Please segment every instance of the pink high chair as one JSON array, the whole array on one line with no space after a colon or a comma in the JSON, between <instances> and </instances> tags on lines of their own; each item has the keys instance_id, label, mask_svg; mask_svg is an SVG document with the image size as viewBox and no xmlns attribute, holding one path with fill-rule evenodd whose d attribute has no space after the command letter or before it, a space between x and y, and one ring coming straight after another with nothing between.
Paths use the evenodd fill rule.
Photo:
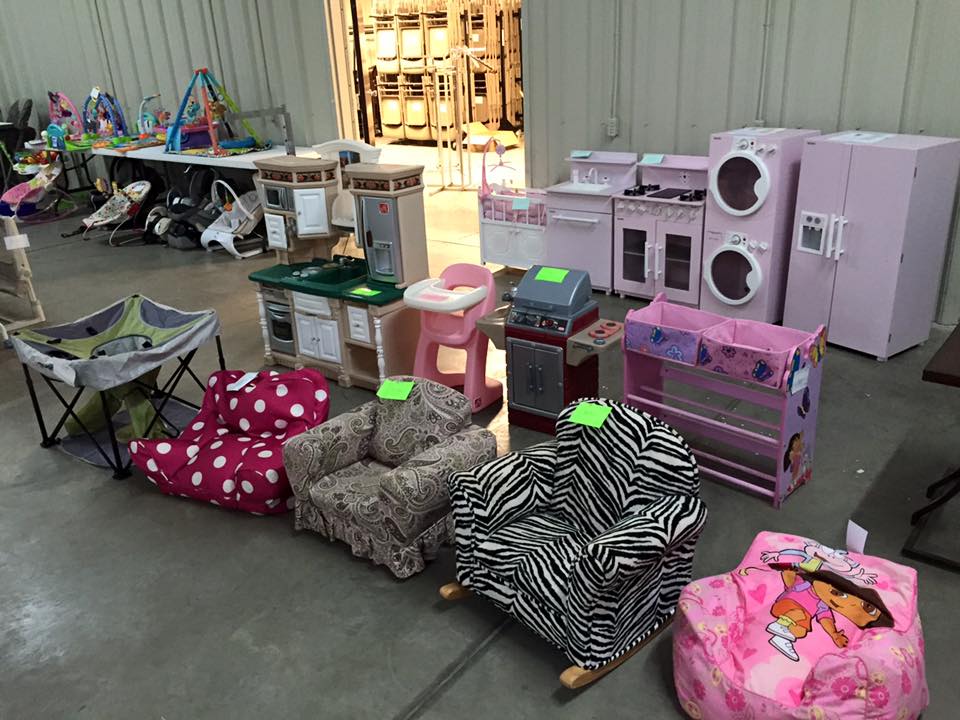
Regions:
<instances>
[{"instance_id":1,"label":"pink high chair","mask_svg":"<svg viewBox=\"0 0 960 720\"><path fill-rule=\"evenodd\" d=\"M415 358L413 374L455 388L463 385L463 393L470 399L472 411L476 412L502 398L502 383L485 375L488 338L477 328L477 321L494 309L496 299L493 275L487 268L467 263L449 265L438 278L429 278L409 286L403 295L406 305L421 310L421 330ZM442 373L438 367L438 352L441 345L467 351L465 373ZM456 289L471 288L465 292Z\"/></svg>"}]
</instances>

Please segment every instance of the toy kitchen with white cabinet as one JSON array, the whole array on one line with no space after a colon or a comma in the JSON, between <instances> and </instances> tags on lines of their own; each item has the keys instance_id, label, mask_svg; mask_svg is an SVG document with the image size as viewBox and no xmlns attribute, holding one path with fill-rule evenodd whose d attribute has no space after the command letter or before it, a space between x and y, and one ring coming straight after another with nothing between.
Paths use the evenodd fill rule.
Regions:
<instances>
[{"instance_id":1,"label":"toy kitchen with white cabinet","mask_svg":"<svg viewBox=\"0 0 960 720\"><path fill-rule=\"evenodd\" d=\"M264 210L264 218L268 247L281 253L306 252L310 257L319 246L329 245L340 239L338 233L331 223L333 203L338 193L337 173L338 161L287 155L254 162L259 172L255 180Z\"/></svg>"},{"instance_id":2,"label":"toy kitchen with white cabinet","mask_svg":"<svg viewBox=\"0 0 960 720\"><path fill-rule=\"evenodd\" d=\"M615 290L622 296L649 298L663 292L670 301L695 306L699 304L701 258L703 239L705 194L708 182L708 157L648 154L643 156L640 165L641 183L614 196L613 273Z\"/></svg>"},{"instance_id":3,"label":"toy kitchen with white cabinet","mask_svg":"<svg viewBox=\"0 0 960 720\"><path fill-rule=\"evenodd\" d=\"M266 363L294 367L313 366L342 385L375 389L390 375L411 373L419 330L419 312L403 303L403 287L427 277L427 255L424 225L422 167L355 163L343 169L355 202L356 237L364 252L364 259L344 255L315 257L306 262L283 263L251 273L249 278L258 284L258 297ZM287 232L295 233L300 216L294 196L294 215L283 215ZM260 182L264 194L281 179L265 178L262 168ZM327 219L333 197L324 197ZM318 177L318 182L326 182L325 174Z\"/></svg>"},{"instance_id":4,"label":"toy kitchen with white cabinet","mask_svg":"<svg viewBox=\"0 0 960 720\"><path fill-rule=\"evenodd\" d=\"M637 184L637 153L574 150L569 156L570 180L546 188L547 223L544 237L546 264L559 267L580 269L589 273L593 289L609 292L613 291L613 230L612 197Z\"/></svg>"}]
</instances>

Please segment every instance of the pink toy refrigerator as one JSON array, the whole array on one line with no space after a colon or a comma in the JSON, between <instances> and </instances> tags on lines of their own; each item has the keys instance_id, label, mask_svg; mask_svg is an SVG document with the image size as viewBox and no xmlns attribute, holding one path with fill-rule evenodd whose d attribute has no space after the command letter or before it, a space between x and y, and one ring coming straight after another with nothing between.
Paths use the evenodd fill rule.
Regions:
<instances>
[{"instance_id":1,"label":"pink toy refrigerator","mask_svg":"<svg viewBox=\"0 0 960 720\"><path fill-rule=\"evenodd\" d=\"M831 343L873 355L881 360L927 340L935 311L960 166L960 139L854 131L807 139L802 158L783 324L808 331L824 323Z\"/></svg>"}]
</instances>

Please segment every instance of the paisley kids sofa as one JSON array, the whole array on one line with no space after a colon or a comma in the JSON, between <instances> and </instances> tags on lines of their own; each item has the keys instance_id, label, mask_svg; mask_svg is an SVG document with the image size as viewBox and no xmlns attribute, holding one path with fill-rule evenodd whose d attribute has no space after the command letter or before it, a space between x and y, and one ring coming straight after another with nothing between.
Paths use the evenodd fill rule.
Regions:
<instances>
[{"instance_id":1,"label":"paisley kids sofa","mask_svg":"<svg viewBox=\"0 0 960 720\"><path fill-rule=\"evenodd\" d=\"M807 538L765 531L757 536L739 567L728 574L705 578L689 584L681 594L674 635L674 677L680 702L687 715L694 719L835 720L853 718L916 720L928 704L922 631L917 609L917 576L913 569L875 557L831 549Z\"/></svg>"}]
</instances>

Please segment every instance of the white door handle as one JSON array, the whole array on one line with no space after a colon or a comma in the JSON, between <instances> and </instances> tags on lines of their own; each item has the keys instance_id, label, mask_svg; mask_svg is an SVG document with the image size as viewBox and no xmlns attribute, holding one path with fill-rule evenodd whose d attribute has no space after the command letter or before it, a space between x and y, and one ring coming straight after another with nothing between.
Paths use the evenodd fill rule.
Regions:
<instances>
[{"instance_id":1,"label":"white door handle","mask_svg":"<svg viewBox=\"0 0 960 720\"><path fill-rule=\"evenodd\" d=\"M662 246L658 243L654 245L655 251L655 258L654 262L655 274L655 279L659 279L661 274L660 257L660 251L662 250Z\"/></svg>"},{"instance_id":2,"label":"white door handle","mask_svg":"<svg viewBox=\"0 0 960 720\"><path fill-rule=\"evenodd\" d=\"M825 257L830 258L833 252L833 241L834 227L838 219L838 217L831 212L826 230L826 246Z\"/></svg>"},{"instance_id":3,"label":"white door handle","mask_svg":"<svg viewBox=\"0 0 960 720\"><path fill-rule=\"evenodd\" d=\"M838 221L835 239L835 245L834 249L835 253L835 260L839 261L841 256L844 252L843 245L843 231L845 226L848 222L846 218L842 216L838 216Z\"/></svg>"},{"instance_id":4,"label":"white door handle","mask_svg":"<svg viewBox=\"0 0 960 720\"><path fill-rule=\"evenodd\" d=\"M650 243L646 242L644 248L644 281L650 275L649 263Z\"/></svg>"},{"instance_id":5,"label":"white door handle","mask_svg":"<svg viewBox=\"0 0 960 720\"><path fill-rule=\"evenodd\" d=\"M590 224L594 225L598 224L599 220L594 218L583 218L574 216L560 215L554 215L554 220L560 222L560 221L573 222L585 224Z\"/></svg>"}]
</instances>

